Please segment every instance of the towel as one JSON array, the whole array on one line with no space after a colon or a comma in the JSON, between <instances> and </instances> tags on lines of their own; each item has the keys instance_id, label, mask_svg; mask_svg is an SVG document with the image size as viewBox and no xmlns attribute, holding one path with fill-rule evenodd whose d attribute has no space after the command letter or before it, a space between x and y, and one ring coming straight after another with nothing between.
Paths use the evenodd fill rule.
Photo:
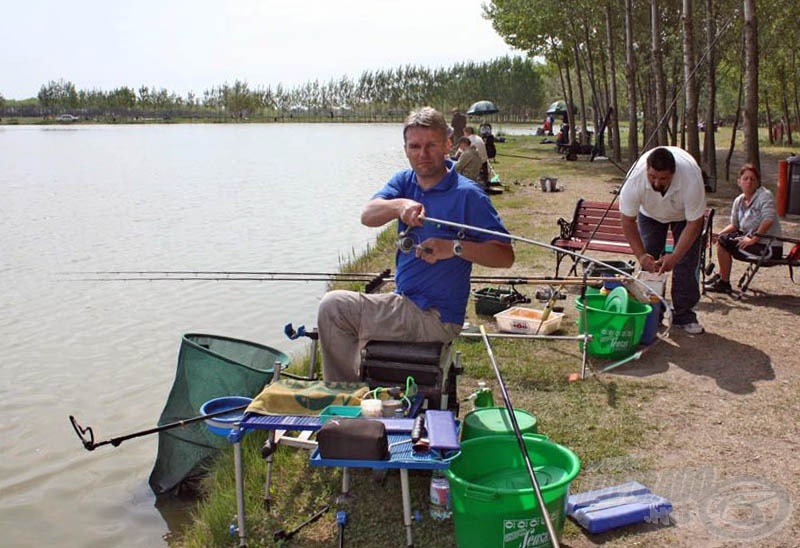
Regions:
<instances>
[{"instance_id":1,"label":"towel","mask_svg":"<svg viewBox=\"0 0 800 548\"><path fill-rule=\"evenodd\" d=\"M327 382L323 381L308 381L289 379L281 379L266 386L247 408L245 413L255 413L265 415L319 415L322 410L330 405L353 406L360 406L362 398L370 391L368 385L361 383Z\"/></svg>"}]
</instances>

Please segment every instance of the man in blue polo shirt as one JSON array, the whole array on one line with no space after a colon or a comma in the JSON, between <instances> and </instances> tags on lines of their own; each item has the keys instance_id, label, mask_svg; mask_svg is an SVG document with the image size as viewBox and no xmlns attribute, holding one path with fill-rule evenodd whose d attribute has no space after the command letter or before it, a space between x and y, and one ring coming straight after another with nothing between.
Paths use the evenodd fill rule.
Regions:
<instances>
[{"instance_id":1,"label":"man in blue polo shirt","mask_svg":"<svg viewBox=\"0 0 800 548\"><path fill-rule=\"evenodd\" d=\"M369 340L390 340L414 342L449 342L459 334L463 324L470 291L470 278L473 262L489 267L508 268L514 263L514 252L509 239L468 230L460 230L423 221L428 217L481 228L495 232L508 233L485 192L453 169L453 162L446 160L448 128L442 114L428 106L410 114L404 125L404 149L412 169L398 172L364 207L360 221L366 226L378 227L397 219L400 236L404 244L396 256L395 293L369 294L338 290L327 293L320 303L317 319L323 360L323 376L326 381L357 381L362 348Z\"/></svg>"}]
</instances>

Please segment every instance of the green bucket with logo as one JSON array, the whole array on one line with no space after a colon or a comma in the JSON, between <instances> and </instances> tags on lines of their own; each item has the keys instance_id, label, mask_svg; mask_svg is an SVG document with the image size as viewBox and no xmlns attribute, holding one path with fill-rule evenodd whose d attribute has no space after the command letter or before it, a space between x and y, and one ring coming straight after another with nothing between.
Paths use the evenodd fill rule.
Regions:
<instances>
[{"instance_id":1,"label":"green bucket with logo","mask_svg":"<svg viewBox=\"0 0 800 548\"><path fill-rule=\"evenodd\" d=\"M575 304L578 314L578 325L580 334L589 333L592 337L588 344L587 353L592 356L609 359L618 359L631 355L640 343L647 319L652 310L651 305L639 302L634 299L616 298L626 291L624 287L619 287L607 295L601 294L586 294L585 299L578 297Z\"/></svg>"},{"instance_id":2,"label":"green bucket with logo","mask_svg":"<svg viewBox=\"0 0 800 548\"><path fill-rule=\"evenodd\" d=\"M460 454L451 463L446 473L450 486L456 541L458 548L542 548L551 546L548 530L517 438L512 435L479 436L462 442ZM524 434L523 439L550 519L559 541L563 531L567 498L570 484L580 472L580 460L570 449L550 441L546 436L535 434Z\"/></svg>"}]
</instances>

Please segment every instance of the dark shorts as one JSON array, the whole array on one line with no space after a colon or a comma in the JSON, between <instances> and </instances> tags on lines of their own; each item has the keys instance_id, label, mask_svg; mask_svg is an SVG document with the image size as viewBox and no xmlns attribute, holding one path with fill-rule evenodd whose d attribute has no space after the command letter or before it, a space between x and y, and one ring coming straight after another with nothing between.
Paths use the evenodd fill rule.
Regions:
<instances>
[{"instance_id":1,"label":"dark shorts","mask_svg":"<svg viewBox=\"0 0 800 548\"><path fill-rule=\"evenodd\" d=\"M735 232L718 235L718 241L721 247L728 251L736 260L745 261L755 259L766 256L769 259L780 259L782 256L782 246L772 246L770 249L767 245L758 243L744 248L738 248L738 242L739 238L744 237L744 233Z\"/></svg>"}]
</instances>

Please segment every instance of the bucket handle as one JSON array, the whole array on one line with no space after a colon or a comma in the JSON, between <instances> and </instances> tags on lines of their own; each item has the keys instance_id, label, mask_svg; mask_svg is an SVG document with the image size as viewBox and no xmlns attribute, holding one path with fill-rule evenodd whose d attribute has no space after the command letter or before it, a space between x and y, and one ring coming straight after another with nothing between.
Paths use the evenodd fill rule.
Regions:
<instances>
[{"instance_id":1,"label":"bucket handle","mask_svg":"<svg viewBox=\"0 0 800 548\"><path fill-rule=\"evenodd\" d=\"M538 433L524 433L523 437L526 438L531 438L542 441L549 441L549 437L547 435Z\"/></svg>"},{"instance_id":2,"label":"bucket handle","mask_svg":"<svg viewBox=\"0 0 800 548\"><path fill-rule=\"evenodd\" d=\"M466 488L464 493L465 497L484 502L491 502L498 497L497 490L473 484L469 484Z\"/></svg>"}]
</instances>

